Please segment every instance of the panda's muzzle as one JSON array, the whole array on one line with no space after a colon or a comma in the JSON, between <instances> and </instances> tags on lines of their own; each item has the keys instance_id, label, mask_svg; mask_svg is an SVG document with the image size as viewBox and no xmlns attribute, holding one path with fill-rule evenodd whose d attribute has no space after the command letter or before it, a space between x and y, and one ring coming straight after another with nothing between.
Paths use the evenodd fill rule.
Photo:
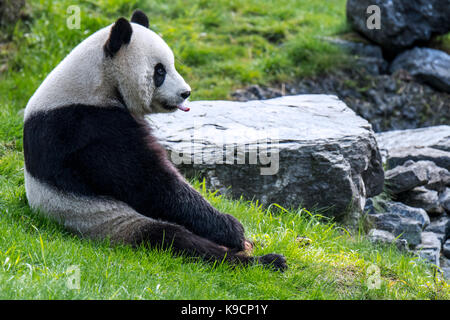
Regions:
<instances>
[{"instance_id":1,"label":"panda's muzzle","mask_svg":"<svg viewBox=\"0 0 450 320\"><path fill-rule=\"evenodd\" d=\"M172 106L167 104L163 104L163 108L169 111L175 111L176 109L180 109L182 111L187 112L191 109L190 108L184 105L184 102L180 104Z\"/></svg>"}]
</instances>

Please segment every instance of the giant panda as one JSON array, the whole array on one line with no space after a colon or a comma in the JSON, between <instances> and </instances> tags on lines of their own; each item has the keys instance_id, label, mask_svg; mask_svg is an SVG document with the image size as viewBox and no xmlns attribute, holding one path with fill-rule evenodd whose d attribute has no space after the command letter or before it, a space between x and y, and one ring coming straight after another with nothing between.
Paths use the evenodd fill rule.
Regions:
<instances>
[{"instance_id":1,"label":"giant panda","mask_svg":"<svg viewBox=\"0 0 450 320\"><path fill-rule=\"evenodd\" d=\"M243 225L233 216L219 212L188 184L170 161L164 150L158 143L144 117L146 114L190 110L184 104L192 90L175 69L173 52L159 35L150 30L147 16L142 11L136 10L129 21L121 17L113 24L98 31L79 44L47 77L30 99L24 113L23 143L25 164L25 188L29 205L35 210L57 221L79 236L94 239L107 239L112 243L122 243L136 247L143 245L153 248L170 248L173 253L202 258L207 261L227 261L233 265L261 264L280 270L286 269L286 259L281 255L250 256L249 252L250 242L245 239Z\"/></svg>"}]
</instances>

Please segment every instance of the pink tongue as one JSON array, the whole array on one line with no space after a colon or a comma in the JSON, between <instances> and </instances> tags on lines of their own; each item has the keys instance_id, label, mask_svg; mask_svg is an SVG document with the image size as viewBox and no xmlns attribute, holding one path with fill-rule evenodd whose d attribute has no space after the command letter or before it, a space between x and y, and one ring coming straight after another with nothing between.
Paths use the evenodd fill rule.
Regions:
<instances>
[{"instance_id":1,"label":"pink tongue","mask_svg":"<svg viewBox=\"0 0 450 320\"><path fill-rule=\"evenodd\" d=\"M178 107L177 105L178 109L183 110L181 111L187 112L191 109L190 108L183 105L178 105Z\"/></svg>"}]
</instances>

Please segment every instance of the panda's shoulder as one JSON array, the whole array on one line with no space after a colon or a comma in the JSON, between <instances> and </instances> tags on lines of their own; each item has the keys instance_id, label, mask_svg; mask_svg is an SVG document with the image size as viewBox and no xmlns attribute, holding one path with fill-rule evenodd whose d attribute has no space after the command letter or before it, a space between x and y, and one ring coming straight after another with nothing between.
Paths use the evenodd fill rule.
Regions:
<instances>
[{"instance_id":1,"label":"panda's shoulder","mask_svg":"<svg viewBox=\"0 0 450 320\"><path fill-rule=\"evenodd\" d=\"M58 146L62 146L66 149L80 148L94 141L116 141L116 143L123 140L142 139L149 130L146 130L145 124L135 119L126 109L112 106L97 106L74 104L50 110L40 111L35 112L26 118L24 125L24 139L30 144L37 146L50 145L54 148Z\"/></svg>"}]
</instances>

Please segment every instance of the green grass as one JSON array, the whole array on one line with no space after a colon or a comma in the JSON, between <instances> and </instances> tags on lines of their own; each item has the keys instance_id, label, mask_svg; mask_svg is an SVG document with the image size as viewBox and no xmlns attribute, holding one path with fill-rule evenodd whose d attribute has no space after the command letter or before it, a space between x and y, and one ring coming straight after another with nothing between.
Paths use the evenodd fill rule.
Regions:
<instances>
[{"instance_id":1,"label":"green grass","mask_svg":"<svg viewBox=\"0 0 450 320\"><path fill-rule=\"evenodd\" d=\"M226 99L233 89L254 83L267 84L291 80L295 77L312 74L334 68L345 62L345 56L334 46L320 40L320 36L327 36L347 30L345 19L345 0L322 1L288 0L269 1L255 0L246 1L228 0L211 1L207 0L192 0L187 4L181 0L128 1L120 0L78 1L81 9L81 28L71 30L66 27L67 7L78 2L71 0L30 0L28 11L31 19L19 22L15 29L13 50L17 53L10 62L10 67L3 77L0 93L0 103L11 102L24 107L30 96L46 76L78 43L97 30L112 23L120 16L129 17L134 9L140 8L149 14L151 28L162 36L175 53L177 69L192 87L192 100L209 99Z\"/></svg>"},{"instance_id":2,"label":"green grass","mask_svg":"<svg viewBox=\"0 0 450 320\"><path fill-rule=\"evenodd\" d=\"M9 59L8 70L0 75L0 299L320 299L450 299L449 285L436 276L434 270L414 257L400 252L393 246L373 246L359 233L351 234L331 221L303 210L280 211L276 206L265 210L253 202L230 200L209 192L198 182L192 182L214 206L237 217L244 225L248 236L256 241L255 254L280 253L287 257L289 268L285 273L272 272L257 266L233 269L227 264L212 265L181 257L174 258L170 253L141 248L137 250L122 246L111 247L105 243L82 240L69 234L56 224L38 216L29 209L25 195L23 172L22 109L42 80L73 47L97 29L112 22L119 14L129 16L133 9L140 7L149 13L152 28L163 35L178 57L177 67L194 89L193 99L226 98L232 88L251 83L267 83L292 80L298 76L322 72L338 65L342 54L337 49L318 40L318 36L329 35L346 30L344 15L344 1L191 1L188 6L182 1L82 1L82 30L68 30L65 24L66 8L75 1L42 1L30 1L30 19L20 22L15 28L13 42L8 44L6 52L0 51L1 56ZM79 266L81 271L81 288L73 291L66 286L66 269L73 264ZM368 289L368 268L374 264L380 269L381 285L379 289ZM299 235L313 240L310 244L303 246L296 240Z\"/></svg>"}]
</instances>

